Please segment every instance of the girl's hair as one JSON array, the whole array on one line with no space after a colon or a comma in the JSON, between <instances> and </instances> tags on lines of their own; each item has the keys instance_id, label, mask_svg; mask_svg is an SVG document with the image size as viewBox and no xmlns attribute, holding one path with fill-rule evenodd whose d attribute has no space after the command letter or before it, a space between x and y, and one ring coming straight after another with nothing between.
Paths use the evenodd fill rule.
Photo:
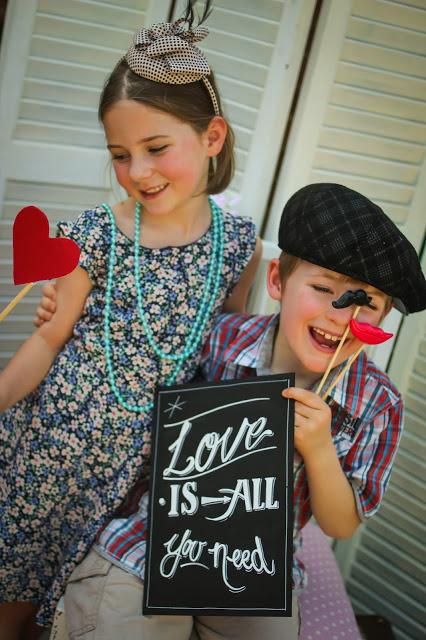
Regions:
<instances>
[{"instance_id":1,"label":"girl's hair","mask_svg":"<svg viewBox=\"0 0 426 640\"><path fill-rule=\"evenodd\" d=\"M198 133L205 131L215 114L210 96L202 80L186 84L177 85L155 82L137 75L129 67L125 59L121 59L107 80L101 95L98 111L98 117L102 123L106 114L119 100L133 100L171 115L188 124ZM221 151L218 156L210 161L206 191L209 195L222 192L227 188L233 176L235 167L234 148L234 133L228 122L228 127L225 141ZM215 92L221 113L222 109L213 73L211 73L208 78Z\"/></svg>"}]
</instances>

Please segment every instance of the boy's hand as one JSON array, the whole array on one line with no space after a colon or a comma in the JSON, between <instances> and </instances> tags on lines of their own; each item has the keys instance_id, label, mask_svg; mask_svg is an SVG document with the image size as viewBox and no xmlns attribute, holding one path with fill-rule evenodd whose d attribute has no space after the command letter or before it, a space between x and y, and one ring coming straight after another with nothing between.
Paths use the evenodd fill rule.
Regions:
<instances>
[{"instance_id":1,"label":"boy's hand","mask_svg":"<svg viewBox=\"0 0 426 640\"><path fill-rule=\"evenodd\" d=\"M37 327L41 327L45 322L51 320L52 316L56 311L56 289L54 285L50 283L43 286L42 291L43 296L41 299L36 311L36 315L33 320L33 324Z\"/></svg>"},{"instance_id":2,"label":"boy's hand","mask_svg":"<svg viewBox=\"0 0 426 640\"><path fill-rule=\"evenodd\" d=\"M296 449L306 462L306 458L313 455L318 454L320 450L329 450L330 446L334 448L331 435L331 409L318 395L308 390L296 387L292 387L283 391L282 394L286 398L295 400L295 432L294 439Z\"/></svg>"}]
</instances>

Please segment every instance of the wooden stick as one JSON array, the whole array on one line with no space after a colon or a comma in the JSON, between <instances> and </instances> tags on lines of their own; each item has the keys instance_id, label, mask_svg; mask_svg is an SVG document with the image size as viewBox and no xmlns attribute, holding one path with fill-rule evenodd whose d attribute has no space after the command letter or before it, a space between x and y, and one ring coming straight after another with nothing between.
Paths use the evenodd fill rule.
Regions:
<instances>
[{"instance_id":1,"label":"wooden stick","mask_svg":"<svg viewBox=\"0 0 426 640\"><path fill-rule=\"evenodd\" d=\"M28 283L15 297L5 308L0 314L0 322L6 318L13 309L19 302L28 292L34 285L36 283Z\"/></svg>"},{"instance_id":2,"label":"wooden stick","mask_svg":"<svg viewBox=\"0 0 426 640\"><path fill-rule=\"evenodd\" d=\"M345 366L338 375L329 386L326 390L321 397L324 400L329 396L332 390L333 390L340 380L352 365L364 348L366 344L362 344L359 348L350 358Z\"/></svg>"},{"instance_id":3,"label":"wooden stick","mask_svg":"<svg viewBox=\"0 0 426 640\"><path fill-rule=\"evenodd\" d=\"M315 392L319 396L329 374L338 355L350 330L350 326L349 323L337 347L336 351L335 351L323 376L318 387ZM352 319L355 319L359 312L361 307L357 305L352 316Z\"/></svg>"}]
</instances>

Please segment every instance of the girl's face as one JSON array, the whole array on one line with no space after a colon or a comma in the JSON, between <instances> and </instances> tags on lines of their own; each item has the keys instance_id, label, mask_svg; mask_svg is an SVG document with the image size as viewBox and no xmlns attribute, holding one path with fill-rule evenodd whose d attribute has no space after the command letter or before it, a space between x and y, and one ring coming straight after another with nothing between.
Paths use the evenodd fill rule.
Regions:
<instances>
[{"instance_id":1,"label":"girl's face","mask_svg":"<svg viewBox=\"0 0 426 640\"><path fill-rule=\"evenodd\" d=\"M387 296L373 287L364 283L351 280L340 274L302 260L282 285L279 275L278 260L274 260L269 267L268 278L268 288L271 296L281 302L281 310L279 330L277 337L277 343L286 365L302 375L310 376L324 372L355 310L353 305L343 309L335 309L332 305L332 301L337 299L347 290L364 289L371 298L370 306L362 306L356 321L378 325L384 316ZM362 343L349 332L344 344L337 358L334 366L338 366L359 348Z\"/></svg>"},{"instance_id":2,"label":"girl's face","mask_svg":"<svg viewBox=\"0 0 426 640\"><path fill-rule=\"evenodd\" d=\"M106 114L103 121L108 147L111 153L114 169L119 183L131 197L140 202L146 212L156 215L175 213L194 199L194 196L204 196L207 180L209 158L218 154L222 145L214 125L216 120L224 122L221 118L214 119L205 132L199 134L189 125L166 113L132 100L123 100L116 103ZM223 127L219 121L219 128Z\"/></svg>"}]
</instances>

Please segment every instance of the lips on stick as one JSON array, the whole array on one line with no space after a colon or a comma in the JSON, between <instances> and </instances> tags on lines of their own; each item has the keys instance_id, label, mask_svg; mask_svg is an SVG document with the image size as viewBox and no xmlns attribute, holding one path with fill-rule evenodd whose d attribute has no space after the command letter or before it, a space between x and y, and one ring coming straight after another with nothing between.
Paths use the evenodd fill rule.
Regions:
<instances>
[{"instance_id":1,"label":"lips on stick","mask_svg":"<svg viewBox=\"0 0 426 640\"><path fill-rule=\"evenodd\" d=\"M349 290L340 296L338 300L332 302L333 308L345 308L354 304L356 305L352 318L353 321L358 314L362 306L369 305L370 299L367 294L362 288L355 291ZM350 329L349 323L325 371L318 387L315 392L319 396L321 391L346 339Z\"/></svg>"},{"instance_id":2,"label":"lips on stick","mask_svg":"<svg viewBox=\"0 0 426 640\"><path fill-rule=\"evenodd\" d=\"M366 323L357 322L353 317L349 323L349 327L352 334L359 340L364 343L358 349L351 357L343 369L327 389L322 396L324 400L331 392L365 347L365 344L372 345L380 344L390 339L394 334L386 332L379 327Z\"/></svg>"},{"instance_id":3,"label":"lips on stick","mask_svg":"<svg viewBox=\"0 0 426 640\"><path fill-rule=\"evenodd\" d=\"M353 317L350 321L349 325L351 332L357 339L366 344L373 345L380 344L393 337L393 334L384 331L379 327L366 323L358 322Z\"/></svg>"},{"instance_id":4,"label":"lips on stick","mask_svg":"<svg viewBox=\"0 0 426 640\"><path fill-rule=\"evenodd\" d=\"M78 246L73 240L65 238L49 238L49 223L46 215L41 210L34 206L26 206L18 213L15 219L13 229L13 272L15 285L22 284L27 284L0 314L0 322L6 317L37 281L54 279L66 275L74 270L78 264L80 255L80 250Z\"/></svg>"}]
</instances>

